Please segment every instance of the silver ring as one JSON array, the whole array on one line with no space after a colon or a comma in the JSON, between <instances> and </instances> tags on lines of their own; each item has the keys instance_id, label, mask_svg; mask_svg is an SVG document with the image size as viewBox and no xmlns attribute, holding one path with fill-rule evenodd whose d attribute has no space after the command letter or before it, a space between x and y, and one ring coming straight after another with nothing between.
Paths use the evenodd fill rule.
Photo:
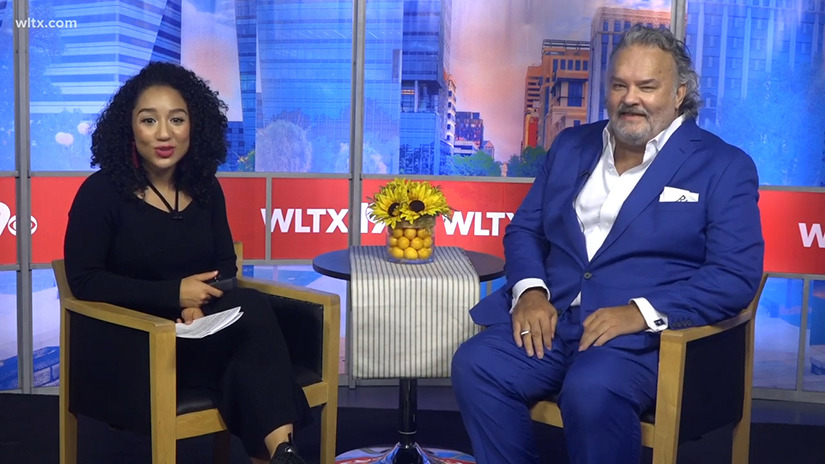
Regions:
<instances>
[{"instance_id":1,"label":"silver ring","mask_svg":"<svg viewBox=\"0 0 825 464\"><path fill-rule=\"evenodd\" d=\"M524 336L525 335L530 334L531 331L528 329L526 330L524 330L520 332L520 336Z\"/></svg>"}]
</instances>

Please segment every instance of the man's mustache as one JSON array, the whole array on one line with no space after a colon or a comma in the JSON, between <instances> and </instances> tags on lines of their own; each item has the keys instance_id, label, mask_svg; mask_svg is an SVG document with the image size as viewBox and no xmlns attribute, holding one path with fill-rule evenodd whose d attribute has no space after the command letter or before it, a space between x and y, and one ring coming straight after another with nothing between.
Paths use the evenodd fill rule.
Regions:
<instances>
[{"instance_id":1,"label":"man's mustache","mask_svg":"<svg viewBox=\"0 0 825 464\"><path fill-rule=\"evenodd\" d=\"M626 115L624 114L633 115L637 115L647 117L648 113L644 109L627 105L625 104L620 104L617 111L619 115Z\"/></svg>"}]
</instances>

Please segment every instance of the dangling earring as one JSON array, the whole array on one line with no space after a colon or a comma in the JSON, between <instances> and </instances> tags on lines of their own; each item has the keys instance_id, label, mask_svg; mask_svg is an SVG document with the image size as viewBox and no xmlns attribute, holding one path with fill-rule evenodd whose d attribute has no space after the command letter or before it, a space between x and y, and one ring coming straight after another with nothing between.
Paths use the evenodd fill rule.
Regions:
<instances>
[{"instance_id":1,"label":"dangling earring","mask_svg":"<svg viewBox=\"0 0 825 464\"><path fill-rule=\"evenodd\" d=\"M131 156L133 165L135 169L139 169L140 165L136 149L135 143L133 140L131 143Z\"/></svg>"}]
</instances>

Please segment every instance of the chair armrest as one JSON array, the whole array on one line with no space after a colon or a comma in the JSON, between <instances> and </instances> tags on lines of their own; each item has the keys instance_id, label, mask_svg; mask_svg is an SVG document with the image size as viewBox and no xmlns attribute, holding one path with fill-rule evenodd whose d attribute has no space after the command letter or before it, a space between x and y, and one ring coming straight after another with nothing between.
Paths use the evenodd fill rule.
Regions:
<instances>
[{"instance_id":1,"label":"chair armrest","mask_svg":"<svg viewBox=\"0 0 825 464\"><path fill-rule=\"evenodd\" d=\"M665 344L669 345L673 343L680 344L685 344L688 342L711 336L731 329L753 320L763 290L768 278L768 273L763 273L759 283L754 297L750 304L736 315L732 317L714 324L680 330L675 330L667 329L662 332L661 336L662 350ZM754 342L751 338L750 343Z\"/></svg>"},{"instance_id":2,"label":"chair armrest","mask_svg":"<svg viewBox=\"0 0 825 464\"><path fill-rule=\"evenodd\" d=\"M753 318L753 311L750 307L734 316L714 324L677 330L669 329L662 331L661 336L661 341L662 345L673 343L685 344L689 342L714 335L731 329L749 321Z\"/></svg>"},{"instance_id":3,"label":"chair armrest","mask_svg":"<svg viewBox=\"0 0 825 464\"><path fill-rule=\"evenodd\" d=\"M239 288L254 288L264 293L302 301L310 302L327 306L328 305L339 304L339 297L335 294L311 288L261 279L246 277L237 278Z\"/></svg>"},{"instance_id":4,"label":"chair armrest","mask_svg":"<svg viewBox=\"0 0 825 464\"><path fill-rule=\"evenodd\" d=\"M170 320L108 303L80 300L73 298L64 298L62 304L66 310L108 323L151 333L158 333L175 332L175 323Z\"/></svg>"},{"instance_id":5,"label":"chair armrest","mask_svg":"<svg viewBox=\"0 0 825 464\"><path fill-rule=\"evenodd\" d=\"M270 296L283 333L298 382L303 386L323 380L337 386L340 331L340 297L335 294L305 287L253 278L243 277L238 279L238 288L253 288Z\"/></svg>"}]
</instances>

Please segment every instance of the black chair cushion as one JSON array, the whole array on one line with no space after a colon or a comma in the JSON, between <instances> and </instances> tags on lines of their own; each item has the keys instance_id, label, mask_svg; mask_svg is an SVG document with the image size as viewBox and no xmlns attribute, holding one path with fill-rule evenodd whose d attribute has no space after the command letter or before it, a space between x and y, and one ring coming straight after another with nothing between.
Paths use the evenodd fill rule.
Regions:
<instances>
[{"instance_id":1,"label":"black chair cushion","mask_svg":"<svg viewBox=\"0 0 825 464\"><path fill-rule=\"evenodd\" d=\"M212 394L207 389L198 389L188 388L186 389L179 389L177 393L177 404L176 415L181 415L210 409L217 407Z\"/></svg>"}]
</instances>

